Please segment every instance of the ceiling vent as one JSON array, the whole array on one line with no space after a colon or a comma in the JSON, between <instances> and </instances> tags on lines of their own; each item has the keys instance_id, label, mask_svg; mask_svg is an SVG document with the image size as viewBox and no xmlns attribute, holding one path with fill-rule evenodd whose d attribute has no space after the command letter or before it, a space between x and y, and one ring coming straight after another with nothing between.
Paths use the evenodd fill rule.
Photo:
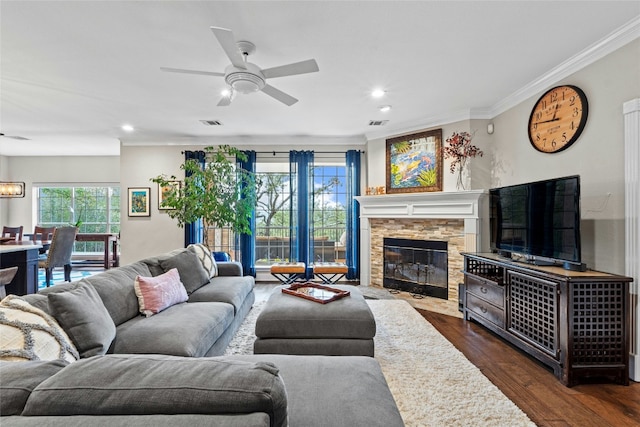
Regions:
<instances>
[{"instance_id":1,"label":"ceiling vent","mask_svg":"<svg viewBox=\"0 0 640 427\"><path fill-rule=\"evenodd\" d=\"M207 126L222 126L222 124L220 121L216 120L200 120L200 122Z\"/></svg>"},{"instance_id":2,"label":"ceiling vent","mask_svg":"<svg viewBox=\"0 0 640 427\"><path fill-rule=\"evenodd\" d=\"M369 122L369 126L383 126L387 124L389 120L370 120Z\"/></svg>"}]
</instances>

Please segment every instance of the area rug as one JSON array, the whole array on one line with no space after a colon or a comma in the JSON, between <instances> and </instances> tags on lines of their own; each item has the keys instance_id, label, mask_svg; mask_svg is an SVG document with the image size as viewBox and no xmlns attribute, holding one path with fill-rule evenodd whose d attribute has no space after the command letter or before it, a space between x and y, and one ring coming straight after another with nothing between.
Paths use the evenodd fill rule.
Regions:
<instances>
[{"instance_id":1,"label":"area rug","mask_svg":"<svg viewBox=\"0 0 640 427\"><path fill-rule=\"evenodd\" d=\"M367 300L376 320L375 353L407 427L448 426L535 426L523 412L512 402L427 321L404 300ZM256 319L264 304L263 300L254 306L230 344L225 354L252 354Z\"/></svg>"},{"instance_id":2,"label":"area rug","mask_svg":"<svg viewBox=\"0 0 640 427\"><path fill-rule=\"evenodd\" d=\"M83 278L102 272L104 270L88 270L72 269L70 279L71 277L71 281L77 281ZM51 285L61 283L65 283L64 276L64 271L61 267L53 270ZM38 272L38 288L41 289L45 288L46 286L45 270L41 268Z\"/></svg>"}]
</instances>

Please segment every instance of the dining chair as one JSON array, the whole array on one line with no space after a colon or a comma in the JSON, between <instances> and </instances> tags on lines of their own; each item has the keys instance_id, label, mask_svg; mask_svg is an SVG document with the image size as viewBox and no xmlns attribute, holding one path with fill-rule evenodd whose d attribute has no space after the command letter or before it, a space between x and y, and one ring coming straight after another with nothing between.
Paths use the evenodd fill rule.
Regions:
<instances>
[{"instance_id":1,"label":"dining chair","mask_svg":"<svg viewBox=\"0 0 640 427\"><path fill-rule=\"evenodd\" d=\"M57 267L64 267L64 280L70 283L71 263L71 257L78 228L66 226L55 228L51 241L50 247L46 255L41 255L37 267L45 269L46 285L48 288L51 283L53 269Z\"/></svg>"},{"instance_id":2,"label":"dining chair","mask_svg":"<svg viewBox=\"0 0 640 427\"><path fill-rule=\"evenodd\" d=\"M0 269L0 299L6 298L6 293L5 286L11 283L17 272L18 268L18 266L11 267Z\"/></svg>"},{"instance_id":3,"label":"dining chair","mask_svg":"<svg viewBox=\"0 0 640 427\"><path fill-rule=\"evenodd\" d=\"M23 226L16 227L12 227L4 226L3 227L2 237L12 237L16 239L14 240L22 240L23 234Z\"/></svg>"},{"instance_id":4,"label":"dining chair","mask_svg":"<svg viewBox=\"0 0 640 427\"><path fill-rule=\"evenodd\" d=\"M51 240L56 227L41 227L36 225L34 228L34 231L31 237L31 240Z\"/></svg>"}]
</instances>

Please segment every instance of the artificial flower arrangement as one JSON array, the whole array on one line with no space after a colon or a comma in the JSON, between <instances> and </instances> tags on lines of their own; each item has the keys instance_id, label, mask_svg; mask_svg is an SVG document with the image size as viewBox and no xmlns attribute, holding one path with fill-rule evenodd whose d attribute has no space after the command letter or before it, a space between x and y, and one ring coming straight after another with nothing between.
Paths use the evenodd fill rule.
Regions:
<instances>
[{"instance_id":1,"label":"artificial flower arrangement","mask_svg":"<svg viewBox=\"0 0 640 427\"><path fill-rule=\"evenodd\" d=\"M457 188L464 190L463 173L467 160L477 156L483 157L483 152L476 146L471 144L472 136L467 132L454 132L451 137L446 139L446 144L443 148L444 157L453 159L450 165L450 172L455 173L457 168L458 173Z\"/></svg>"}]
</instances>

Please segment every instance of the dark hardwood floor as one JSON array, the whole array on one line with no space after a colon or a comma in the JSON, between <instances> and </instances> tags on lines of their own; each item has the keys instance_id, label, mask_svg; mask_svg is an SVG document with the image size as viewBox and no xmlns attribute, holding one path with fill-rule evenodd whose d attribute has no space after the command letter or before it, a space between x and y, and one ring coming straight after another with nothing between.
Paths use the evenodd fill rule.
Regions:
<instances>
[{"instance_id":1,"label":"dark hardwood floor","mask_svg":"<svg viewBox=\"0 0 640 427\"><path fill-rule=\"evenodd\" d=\"M640 426L640 383L632 382L627 386L608 384L595 384L583 385L567 388L556 379L551 370L474 322L423 310L417 310L426 319L476 366L509 398L528 415L531 420L539 426L619 427L626 426Z\"/></svg>"}]
</instances>

